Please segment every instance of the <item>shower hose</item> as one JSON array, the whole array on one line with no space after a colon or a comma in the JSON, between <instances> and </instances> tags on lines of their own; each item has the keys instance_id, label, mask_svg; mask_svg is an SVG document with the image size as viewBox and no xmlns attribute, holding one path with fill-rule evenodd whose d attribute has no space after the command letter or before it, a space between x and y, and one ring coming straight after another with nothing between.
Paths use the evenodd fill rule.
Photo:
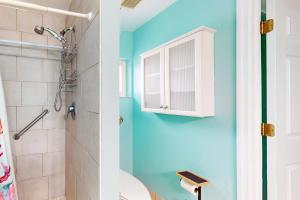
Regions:
<instances>
[{"instance_id":1,"label":"shower hose","mask_svg":"<svg viewBox=\"0 0 300 200\"><path fill-rule=\"evenodd\" d=\"M64 86L64 52L62 52L61 55L61 65L59 79L58 88L57 90L55 99L54 104L54 108L56 112L60 112L62 108L62 90Z\"/></svg>"}]
</instances>

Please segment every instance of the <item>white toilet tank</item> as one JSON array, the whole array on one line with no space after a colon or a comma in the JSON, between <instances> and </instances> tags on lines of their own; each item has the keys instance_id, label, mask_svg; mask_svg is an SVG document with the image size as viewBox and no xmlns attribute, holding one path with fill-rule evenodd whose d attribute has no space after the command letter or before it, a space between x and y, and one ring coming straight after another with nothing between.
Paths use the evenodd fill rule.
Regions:
<instances>
[{"instance_id":1,"label":"white toilet tank","mask_svg":"<svg viewBox=\"0 0 300 200\"><path fill-rule=\"evenodd\" d=\"M142 182L130 174L122 170L120 170L120 200L151 200L151 198L150 194L148 190Z\"/></svg>"}]
</instances>

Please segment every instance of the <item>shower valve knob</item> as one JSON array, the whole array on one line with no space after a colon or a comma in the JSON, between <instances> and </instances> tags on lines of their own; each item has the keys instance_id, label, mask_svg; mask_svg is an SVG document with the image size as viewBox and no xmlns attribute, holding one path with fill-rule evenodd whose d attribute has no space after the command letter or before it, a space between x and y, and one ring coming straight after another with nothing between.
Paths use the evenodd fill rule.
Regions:
<instances>
[{"instance_id":1,"label":"shower valve knob","mask_svg":"<svg viewBox=\"0 0 300 200\"><path fill-rule=\"evenodd\" d=\"M76 114L75 103L73 102L68 108L67 119L71 113L71 115L72 119L75 120Z\"/></svg>"}]
</instances>

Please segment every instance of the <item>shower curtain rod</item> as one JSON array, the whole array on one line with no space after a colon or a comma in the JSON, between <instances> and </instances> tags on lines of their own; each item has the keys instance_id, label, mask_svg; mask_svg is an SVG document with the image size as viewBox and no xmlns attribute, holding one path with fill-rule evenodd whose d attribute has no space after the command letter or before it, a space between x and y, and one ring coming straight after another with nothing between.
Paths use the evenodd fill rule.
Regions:
<instances>
[{"instance_id":1,"label":"shower curtain rod","mask_svg":"<svg viewBox=\"0 0 300 200\"><path fill-rule=\"evenodd\" d=\"M44 50L58 51L62 51L64 49L60 46L50 45L46 45L38 44L27 42L14 41L8 40L0 40L0 46L13 47L28 48Z\"/></svg>"},{"instance_id":2,"label":"shower curtain rod","mask_svg":"<svg viewBox=\"0 0 300 200\"><path fill-rule=\"evenodd\" d=\"M0 0L0 4L14 7L19 7L24 8L41 11L46 12L59 14L64 15L71 16L88 19L90 22L93 18L93 13L91 12L87 14L80 13L68 11L63 10L49 7L42 6L35 4L29 3L13 0Z\"/></svg>"}]
</instances>

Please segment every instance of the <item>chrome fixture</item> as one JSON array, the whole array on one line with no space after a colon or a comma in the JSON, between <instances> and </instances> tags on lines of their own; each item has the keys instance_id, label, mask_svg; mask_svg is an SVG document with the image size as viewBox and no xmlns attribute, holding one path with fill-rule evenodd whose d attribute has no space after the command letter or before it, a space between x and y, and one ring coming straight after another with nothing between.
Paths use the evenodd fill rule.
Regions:
<instances>
[{"instance_id":1,"label":"chrome fixture","mask_svg":"<svg viewBox=\"0 0 300 200\"><path fill-rule=\"evenodd\" d=\"M64 43L66 42L65 35L67 32L71 31L75 31L74 28L75 27L68 27L64 29L59 33L61 34L59 34L53 30L49 28L45 28L44 26L35 26L34 30L37 34L42 35L43 35L45 31L46 31L52 35L52 36L61 42Z\"/></svg>"},{"instance_id":2,"label":"chrome fixture","mask_svg":"<svg viewBox=\"0 0 300 200\"><path fill-rule=\"evenodd\" d=\"M119 122L120 126L124 121L124 119L121 115L119 118Z\"/></svg>"},{"instance_id":3,"label":"chrome fixture","mask_svg":"<svg viewBox=\"0 0 300 200\"><path fill-rule=\"evenodd\" d=\"M14 139L17 140L19 140L21 137L23 135L32 127L39 121L47 114L50 112L48 111L50 110L46 109L38 116L24 128L18 133L14 135Z\"/></svg>"},{"instance_id":4,"label":"chrome fixture","mask_svg":"<svg viewBox=\"0 0 300 200\"><path fill-rule=\"evenodd\" d=\"M61 42L65 42L65 40L63 36L61 35L60 35L53 30L49 28L45 28L42 26L36 26L34 29L34 30L37 34L42 35L43 35L45 30L46 31L49 33L55 38Z\"/></svg>"},{"instance_id":5,"label":"chrome fixture","mask_svg":"<svg viewBox=\"0 0 300 200\"><path fill-rule=\"evenodd\" d=\"M75 102L71 102L73 103L68 107L67 119L69 116L70 114L72 118L74 121L76 117L76 111Z\"/></svg>"},{"instance_id":6,"label":"chrome fixture","mask_svg":"<svg viewBox=\"0 0 300 200\"><path fill-rule=\"evenodd\" d=\"M60 33L61 36L64 37L65 37L65 34L70 31L75 31L75 27L73 25L72 27L68 27L63 29Z\"/></svg>"},{"instance_id":7,"label":"chrome fixture","mask_svg":"<svg viewBox=\"0 0 300 200\"><path fill-rule=\"evenodd\" d=\"M77 54L76 41L75 34L75 26L65 28L59 33L56 32L50 28L46 28L43 26L35 26L34 30L37 34L42 35L43 35L46 30L51 36L52 36L61 42L62 46L61 57L61 66L59 78L59 82L57 91L54 102L54 108L57 112L61 111L62 107L62 95L63 89L67 86L71 88L75 86L76 86L77 76L77 74L76 67L72 68L73 61ZM70 32L74 34L70 37L66 37L66 33ZM78 64L74 61L74 65Z\"/></svg>"}]
</instances>

